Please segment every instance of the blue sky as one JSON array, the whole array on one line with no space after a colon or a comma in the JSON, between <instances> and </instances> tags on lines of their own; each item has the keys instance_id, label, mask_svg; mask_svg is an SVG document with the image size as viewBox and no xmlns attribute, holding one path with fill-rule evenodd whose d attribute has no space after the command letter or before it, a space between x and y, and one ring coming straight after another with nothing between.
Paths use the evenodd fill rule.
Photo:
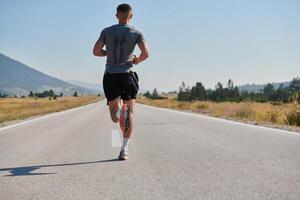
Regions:
<instances>
[{"instance_id":1,"label":"blue sky","mask_svg":"<svg viewBox=\"0 0 300 200\"><path fill-rule=\"evenodd\" d=\"M145 1L126 1L132 5L134 14L131 24L144 33L150 49L151 59L135 67L141 79L141 88L151 89L155 87L162 91L176 90L183 80L190 85L198 81L203 82L205 86L213 88L218 81L225 82L230 78L238 85L248 83L263 83L276 81L286 81L300 75L300 1L296 0L209 0L189 0L183 1L177 0ZM66 80L78 80L96 83L101 83L106 59L94 57L92 53L93 46L103 28L116 23L115 14L116 5L125 1L77 0L43 0L1 0L0 5L0 52L48 74Z\"/></svg>"}]
</instances>

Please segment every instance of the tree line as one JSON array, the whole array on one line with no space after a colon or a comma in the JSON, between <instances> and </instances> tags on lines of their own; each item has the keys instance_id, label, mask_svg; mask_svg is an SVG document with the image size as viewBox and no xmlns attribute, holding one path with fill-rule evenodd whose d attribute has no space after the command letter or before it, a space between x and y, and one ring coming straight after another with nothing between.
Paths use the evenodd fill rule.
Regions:
<instances>
[{"instance_id":1,"label":"tree line","mask_svg":"<svg viewBox=\"0 0 300 200\"><path fill-rule=\"evenodd\" d=\"M63 93L58 94L60 95L55 94L53 90L48 90L50 91L44 91L40 93L36 92L34 94L31 90L28 96L29 97L33 97L44 98L51 97L55 98L58 97L62 97L63 95Z\"/></svg>"},{"instance_id":2,"label":"tree line","mask_svg":"<svg viewBox=\"0 0 300 200\"><path fill-rule=\"evenodd\" d=\"M0 98L5 98L9 95L4 94L3 95L0 91Z\"/></svg>"},{"instance_id":3,"label":"tree line","mask_svg":"<svg viewBox=\"0 0 300 200\"><path fill-rule=\"evenodd\" d=\"M53 90L49 89L51 90L46 90L42 92L38 93L40 92L35 92L35 93L32 91L29 92L28 97L41 98L51 98L56 99L57 97L61 97L65 95L61 92L60 94L55 94ZM9 96L6 94L2 94L0 91L0 98L5 98ZM74 91L73 95L71 96L76 97L78 96L78 95L77 91ZM22 94L21 98L25 98L27 96L23 95ZM15 98L19 96L15 95L14 95ZM100 95L101 94L97 95L100 96Z\"/></svg>"},{"instance_id":4,"label":"tree line","mask_svg":"<svg viewBox=\"0 0 300 200\"><path fill-rule=\"evenodd\" d=\"M48 90L50 91L45 90L47 91L44 91L40 93L36 92L34 94L31 90L28 96L30 97L34 97L43 98L51 97L55 99L58 97L61 97L65 95L61 92L59 95L55 94L53 90ZM78 95L77 91L75 91L73 95L73 97L77 97Z\"/></svg>"},{"instance_id":5,"label":"tree line","mask_svg":"<svg viewBox=\"0 0 300 200\"><path fill-rule=\"evenodd\" d=\"M266 84L263 89L257 92L240 91L237 86L235 86L233 82L230 78L225 86L220 82L217 83L214 90L212 89L206 89L204 85L200 82L196 82L192 87L188 86L183 82L182 83L177 94L177 100L182 101L191 101L198 100L202 101L207 100L217 102L229 101L234 102L247 101L266 102L270 101L275 102L285 102L283 103L291 102L295 102L300 103L300 78L298 77L292 80L288 86L284 86L282 83L277 89L270 83ZM167 98L158 94L156 87L152 93L152 94L148 91L143 95L146 97L152 99L160 99ZM169 94L177 93L173 91Z\"/></svg>"},{"instance_id":6,"label":"tree line","mask_svg":"<svg viewBox=\"0 0 300 200\"><path fill-rule=\"evenodd\" d=\"M159 94L157 89L155 87L152 93L151 93L148 91L142 95L146 97L149 99L163 99L167 98L160 95Z\"/></svg>"},{"instance_id":7,"label":"tree line","mask_svg":"<svg viewBox=\"0 0 300 200\"><path fill-rule=\"evenodd\" d=\"M205 89L204 85L200 82L196 82L196 84L190 88L188 85L187 87L183 81L182 85L179 88L178 96L177 97L179 101L205 100L209 100L217 102L226 101L233 101L237 102L244 101L251 101L264 102L271 101L276 102L276 101L285 103L290 102L300 102L300 77L293 79L288 86L284 86L282 83L276 90L271 83L266 84L262 90L258 92L239 91L238 87L234 85L233 80L229 79L225 88L222 83L218 82L215 87L215 90L209 89Z\"/></svg>"}]
</instances>

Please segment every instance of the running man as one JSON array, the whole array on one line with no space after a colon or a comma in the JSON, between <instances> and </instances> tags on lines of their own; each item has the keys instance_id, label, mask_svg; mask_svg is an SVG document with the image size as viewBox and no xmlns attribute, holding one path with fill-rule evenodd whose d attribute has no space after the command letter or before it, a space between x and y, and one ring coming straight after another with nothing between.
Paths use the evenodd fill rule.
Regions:
<instances>
[{"instance_id":1,"label":"running man","mask_svg":"<svg viewBox=\"0 0 300 200\"><path fill-rule=\"evenodd\" d=\"M133 71L133 64L136 65L140 63L149 57L148 49L144 38L143 34L130 25L129 22L133 15L131 6L127 4L120 4L117 8L117 12L116 16L118 20L118 24L103 29L93 49L93 55L101 57L107 56L106 67L103 78L103 84L104 92L108 102L110 114L112 121L119 124L123 134L123 142L120 153L118 158L121 160L128 160L128 146L133 128L133 117L135 101L139 88L137 73ZM138 57L132 54L137 44L141 52ZM106 46L106 50L103 50L104 46ZM123 105L121 102L122 98Z\"/></svg>"}]
</instances>

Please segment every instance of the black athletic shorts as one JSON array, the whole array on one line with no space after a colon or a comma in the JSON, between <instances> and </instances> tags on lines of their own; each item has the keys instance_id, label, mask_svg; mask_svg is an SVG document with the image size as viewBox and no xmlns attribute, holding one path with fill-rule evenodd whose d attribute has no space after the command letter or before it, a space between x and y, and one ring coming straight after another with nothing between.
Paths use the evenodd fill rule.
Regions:
<instances>
[{"instance_id":1,"label":"black athletic shorts","mask_svg":"<svg viewBox=\"0 0 300 200\"><path fill-rule=\"evenodd\" d=\"M131 72L129 73L116 73L108 74L110 73L105 73L103 77L103 86L105 95L107 99L107 101L110 101L120 96L122 98L121 99L125 100L136 99L138 92L139 88L139 84L138 83L139 79L137 73L135 72Z\"/></svg>"}]
</instances>

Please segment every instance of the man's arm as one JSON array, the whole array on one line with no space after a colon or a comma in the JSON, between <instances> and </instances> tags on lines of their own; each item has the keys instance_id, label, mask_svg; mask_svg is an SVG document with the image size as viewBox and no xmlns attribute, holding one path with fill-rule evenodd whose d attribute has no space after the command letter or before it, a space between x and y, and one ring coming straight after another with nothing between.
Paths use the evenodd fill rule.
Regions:
<instances>
[{"instance_id":1,"label":"man's arm","mask_svg":"<svg viewBox=\"0 0 300 200\"><path fill-rule=\"evenodd\" d=\"M142 42L138 43L138 46L141 52L139 56L140 57L136 57L136 55L133 60L133 64L135 64L136 65L145 60L149 57L149 51L147 45L145 41L140 41Z\"/></svg>"},{"instance_id":2,"label":"man's arm","mask_svg":"<svg viewBox=\"0 0 300 200\"><path fill-rule=\"evenodd\" d=\"M103 41L97 40L97 43L96 41L95 45L93 49L93 53L95 57L96 56L103 57L107 55L106 50L103 49L103 48L105 44L104 45Z\"/></svg>"}]
</instances>

